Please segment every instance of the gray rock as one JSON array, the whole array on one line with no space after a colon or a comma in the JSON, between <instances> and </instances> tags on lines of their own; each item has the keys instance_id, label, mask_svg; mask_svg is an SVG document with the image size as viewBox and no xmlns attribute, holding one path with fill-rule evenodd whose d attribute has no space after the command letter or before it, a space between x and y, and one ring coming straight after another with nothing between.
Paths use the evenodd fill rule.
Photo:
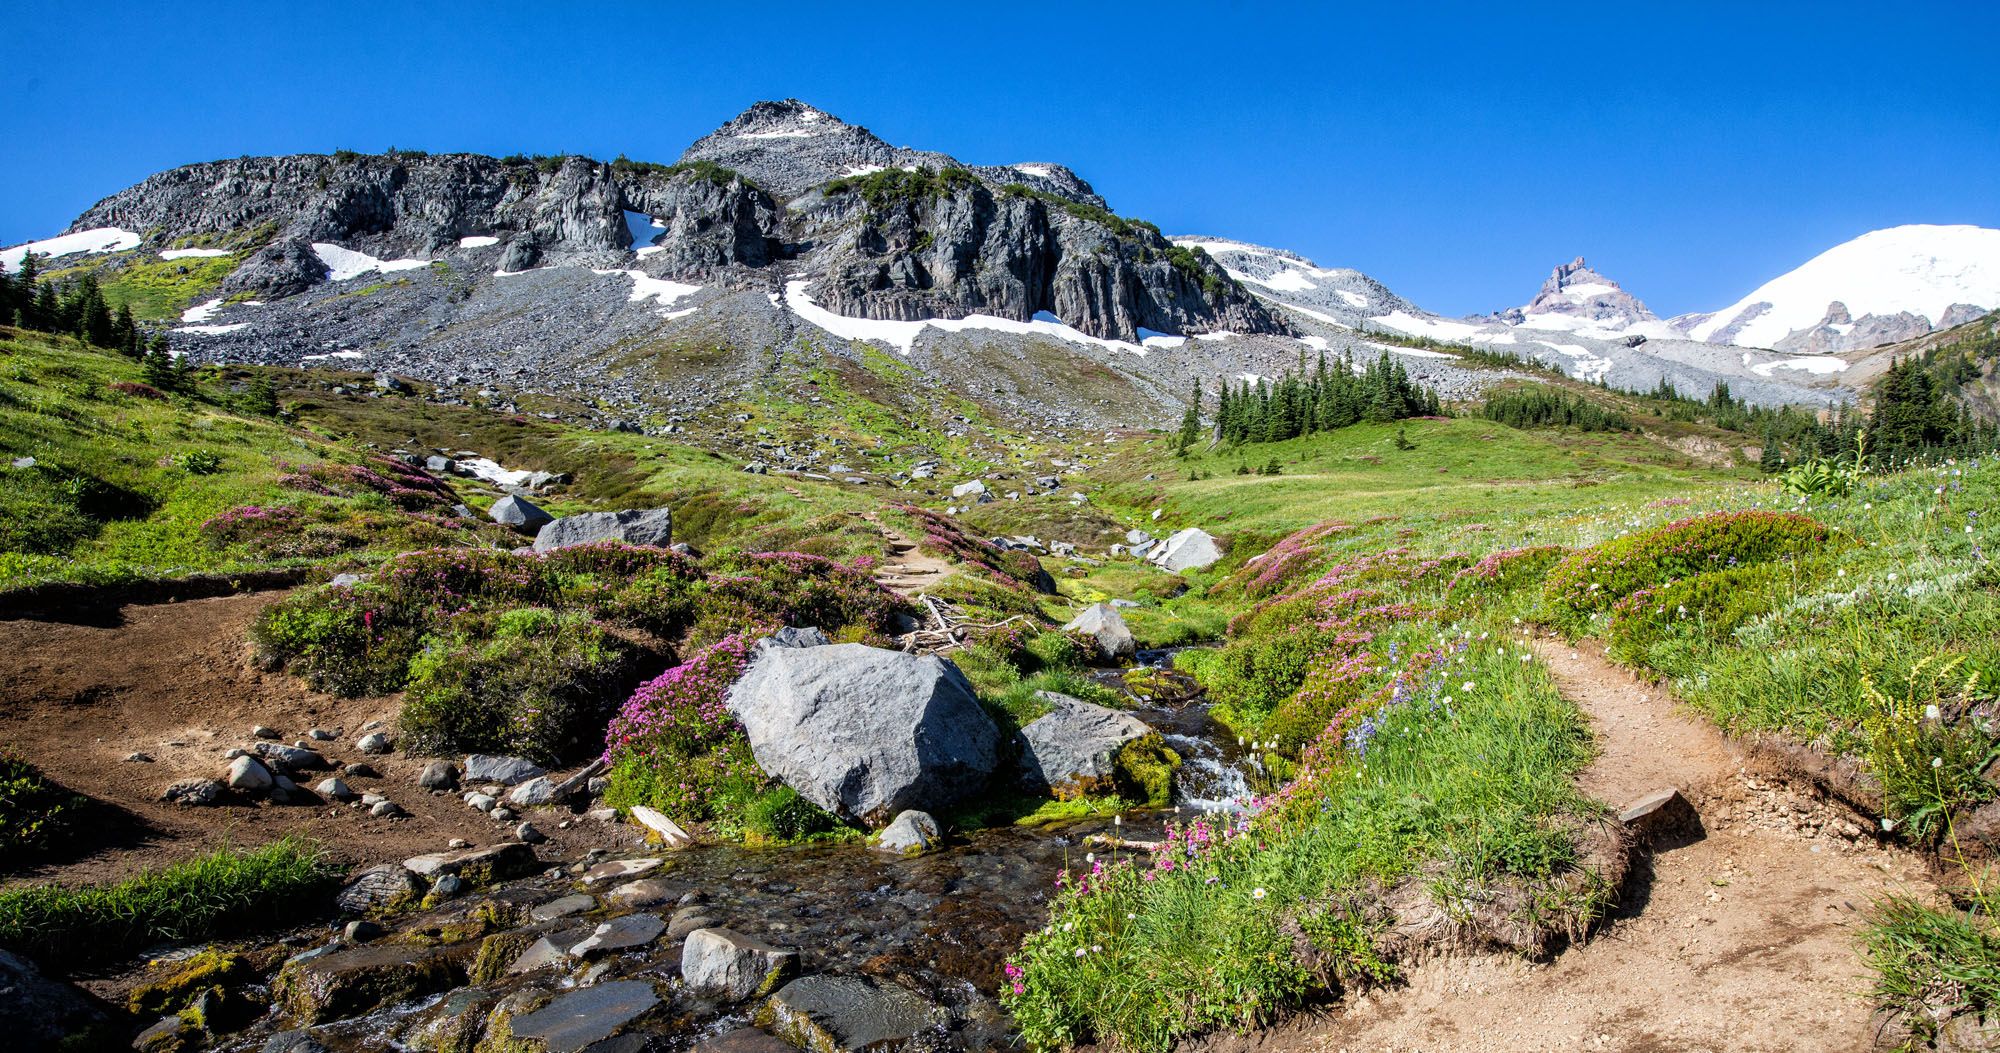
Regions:
<instances>
[{"instance_id":1,"label":"gray rock","mask_svg":"<svg viewBox=\"0 0 2000 1053\"><path fill-rule=\"evenodd\" d=\"M875 847L879 850L905 856L919 855L941 844L941 829L936 820L928 813L915 810L906 810L898 815L876 838Z\"/></svg>"},{"instance_id":2,"label":"gray rock","mask_svg":"<svg viewBox=\"0 0 2000 1053\"><path fill-rule=\"evenodd\" d=\"M592 866L582 875L582 883L587 886L596 886L630 877L642 875L660 867L664 861L657 858L642 858L609 861Z\"/></svg>"},{"instance_id":3,"label":"gray rock","mask_svg":"<svg viewBox=\"0 0 2000 1053\"><path fill-rule=\"evenodd\" d=\"M539 844L547 841L547 835L543 833L530 822L522 822L515 828L514 835L518 841L529 844Z\"/></svg>"},{"instance_id":4,"label":"gray rock","mask_svg":"<svg viewBox=\"0 0 2000 1053\"><path fill-rule=\"evenodd\" d=\"M231 788L252 793L262 792L270 789L273 785L272 773L256 758L242 755L231 762L226 780Z\"/></svg>"},{"instance_id":5,"label":"gray rock","mask_svg":"<svg viewBox=\"0 0 2000 1053\"><path fill-rule=\"evenodd\" d=\"M750 1027L739 1027L727 1032L701 1039L693 1046L692 1053L795 1053L795 1048L765 1031Z\"/></svg>"},{"instance_id":6,"label":"gray rock","mask_svg":"<svg viewBox=\"0 0 2000 1053\"><path fill-rule=\"evenodd\" d=\"M1050 712L1029 723L1019 734L1021 781L1031 792L1069 795L1112 790L1115 756L1124 745L1153 733L1153 729L1135 717L1060 694L1044 692L1039 696L1053 706Z\"/></svg>"},{"instance_id":7,"label":"gray rock","mask_svg":"<svg viewBox=\"0 0 2000 1053\"><path fill-rule=\"evenodd\" d=\"M312 728L307 733L307 738L316 741L333 741L337 736L331 731L320 728Z\"/></svg>"},{"instance_id":8,"label":"gray rock","mask_svg":"<svg viewBox=\"0 0 2000 1053\"><path fill-rule=\"evenodd\" d=\"M303 1030L291 1030L275 1033L262 1045L262 1053L326 1053L326 1048L308 1032Z\"/></svg>"},{"instance_id":9,"label":"gray rock","mask_svg":"<svg viewBox=\"0 0 2000 1053\"><path fill-rule=\"evenodd\" d=\"M1198 528L1190 527L1174 534L1146 557L1161 568L1175 573L1204 568L1222 559L1223 552L1217 539Z\"/></svg>"},{"instance_id":10,"label":"gray rock","mask_svg":"<svg viewBox=\"0 0 2000 1053\"><path fill-rule=\"evenodd\" d=\"M1063 627L1063 631L1079 633L1091 639L1097 658L1101 661L1115 663L1136 657L1136 642L1118 610L1109 604L1099 602L1085 609Z\"/></svg>"},{"instance_id":11,"label":"gray rock","mask_svg":"<svg viewBox=\"0 0 2000 1053\"><path fill-rule=\"evenodd\" d=\"M222 781L211 779L190 779L177 782L164 789L161 800L185 806L212 806L221 800L227 788Z\"/></svg>"},{"instance_id":12,"label":"gray rock","mask_svg":"<svg viewBox=\"0 0 2000 1053\"><path fill-rule=\"evenodd\" d=\"M798 971L799 955L795 949L780 948L725 928L704 928L688 933L683 949L681 968L682 979L692 990L721 995L732 1002L769 994Z\"/></svg>"},{"instance_id":13,"label":"gray rock","mask_svg":"<svg viewBox=\"0 0 2000 1053\"><path fill-rule=\"evenodd\" d=\"M482 812L491 812L498 806L498 800L491 795L481 792L472 792L467 794L464 799L467 805Z\"/></svg>"},{"instance_id":14,"label":"gray rock","mask_svg":"<svg viewBox=\"0 0 2000 1053\"><path fill-rule=\"evenodd\" d=\"M380 778L379 774L373 766L364 762L355 762L344 765L344 774L351 778Z\"/></svg>"},{"instance_id":15,"label":"gray rock","mask_svg":"<svg viewBox=\"0 0 2000 1053\"><path fill-rule=\"evenodd\" d=\"M669 816L648 806L634 806L628 810L632 821L647 830L647 840L671 849L679 849L693 842L691 835Z\"/></svg>"},{"instance_id":16,"label":"gray rock","mask_svg":"<svg viewBox=\"0 0 2000 1053\"><path fill-rule=\"evenodd\" d=\"M396 818L405 814L403 809L392 801L384 800L377 802L370 807L370 814L379 818Z\"/></svg>"},{"instance_id":17,"label":"gray rock","mask_svg":"<svg viewBox=\"0 0 2000 1053\"><path fill-rule=\"evenodd\" d=\"M418 775L416 782L419 787L426 790L447 791L455 789L458 784L458 771L455 765L446 760L436 760L428 763Z\"/></svg>"},{"instance_id":18,"label":"gray rock","mask_svg":"<svg viewBox=\"0 0 2000 1053\"><path fill-rule=\"evenodd\" d=\"M669 508L585 513L556 519L544 525L536 535L533 547L538 552L607 541L637 546L667 547L672 541L672 514Z\"/></svg>"},{"instance_id":19,"label":"gray rock","mask_svg":"<svg viewBox=\"0 0 2000 1053\"><path fill-rule=\"evenodd\" d=\"M386 934L386 930L378 923L364 918L349 922L343 929L343 936L347 942L354 944L365 943L377 939Z\"/></svg>"},{"instance_id":20,"label":"gray rock","mask_svg":"<svg viewBox=\"0 0 2000 1053\"><path fill-rule=\"evenodd\" d=\"M1127 531L1125 535L1125 543L1135 546L1153 541L1153 537L1146 531L1134 528Z\"/></svg>"},{"instance_id":21,"label":"gray rock","mask_svg":"<svg viewBox=\"0 0 2000 1053\"><path fill-rule=\"evenodd\" d=\"M547 774L544 769L530 761L517 757L472 754L465 757L464 778L472 783L497 783L504 786L513 786Z\"/></svg>"},{"instance_id":22,"label":"gray rock","mask_svg":"<svg viewBox=\"0 0 2000 1053\"><path fill-rule=\"evenodd\" d=\"M812 975L797 979L783 986L758 1013L755 1021L798 1048L822 1051L863 1051L889 1047L949 1021L948 1012L906 987L857 976Z\"/></svg>"},{"instance_id":23,"label":"gray rock","mask_svg":"<svg viewBox=\"0 0 2000 1053\"><path fill-rule=\"evenodd\" d=\"M257 725L252 728L252 736L257 739L276 740L281 737L280 732L273 728L262 725Z\"/></svg>"},{"instance_id":24,"label":"gray rock","mask_svg":"<svg viewBox=\"0 0 2000 1053\"><path fill-rule=\"evenodd\" d=\"M795 648L826 646L831 642L823 630L816 627L786 627L780 629L762 642L768 642L771 646Z\"/></svg>"},{"instance_id":25,"label":"gray rock","mask_svg":"<svg viewBox=\"0 0 2000 1053\"><path fill-rule=\"evenodd\" d=\"M538 776L519 784L510 791L507 799L516 806L529 807L547 805L555 799L555 782L547 776Z\"/></svg>"},{"instance_id":26,"label":"gray rock","mask_svg":"<svg viewBox=\"0 0 2000 1053\"><path fill-rule=\"evenodd\" d=\"M139 1053L159 1053L180 1048L186 1040L181 1037L183 1032L191 1030L192 1026L178 1015L164 1017L142 1031L133 1039L131 1048Z\"/></svg>"},{"instance_id":27,"label":"gray rock","mask_svg":"<svg viewBox=\"0 0 2000 1053\"><path fill-rule=\"evenodd\" d=\"M947 809L982 788L997 763L998 732L960 670L943 659L848 644L806 648L763 648L727 695L727 706L745 727L756 760L763 769L821 807L845 819L879 827L905 808Z\"/></svg>"},{"instance_id":28,"label":"gray rock","mask_svg":"<svg viewBox=\"0 0 2000 1053\"><path fill-rule=\"evenodd\" d=\"M14 469L31 469L37 466L38 462L37 458L31 456L13 457L11 464Z\"/></svg>"},{"instance_id":29,"label":"gray rock","mask_svg":"<svg viewBox=\"0 0 2000 1053\"><path fill-rule=\"evenodd\" d=\"M598 954L627 950L652 943L667 929L665 920L654 914L641 913L620 916L597 926L592 934L570 948L570 955L579 958L588 958Z\"/></svg>"},{"instance_id":30,"label":"gray rock","mask_svg":"<svg viewBox=\"0 0 2000 1053\"><path fill-rule=\"evenodd\" d=\"M571 894L539 905L531 909L529 913L531 919L537 922L547 922L587 912L595 908L596 902L593 897L583 894Z\"/></svg>"},{"instance_id":31,"label":"gray rock","mask_svg":"<svg viewBox=\"0 0 2000 1053\"><path fill-rule=\"evenodd\" d=\"M618 908L627 909L658 905L676 897L678 893L674 888L656 879L643 878L628 882L613 889L604 896L607 905Z\"/></svg>"},{"instance_id":32,"label":"gray rock","mask_svg":"<svg viewBox=\"0 0 2000 1053\"><path fill-rule=\"evenodd\" d=\"M397 864L383 864L363 871L355 876L335 897L336 904L343 912L356 913L394 909L421 899L424 892L424 885L414 873Z\"/></svg>"},{"instance_id":33,"label":"gray rock","mask_svg":"<svg viewBox=\"0 0 2000 1053\"><path fill-rule=\"evenodd\" d=\"M425 469L431 473L439 475L450 474L456 471L457 463L454 459L439 455L430 455L425 458Z\"/></svg>"},{"instance_id":34,"label":"gray rock","mask_svg":"<svg viewBox=\"0 0 2000 1053\"><path fill-rule=\"evenodd\" d=\"M445 874L436 879L431 890L439 899L450 899L461 895L469 886L469 882L464 878L456 874Z\"/></svg>"},{"instance_id":35,"label":"gray rock","mask_svg":"<svg viewBox=\"0 0 2000 1053\"><path fill-rule=\"evenodd\" d=\"M507 495L498 500L490 507L489 516L492 521L522 534L533 536L554 520L551 515L526 499L517 495Z\"/></svg>"},{"instance_id":36,"label":"gray rock","mask_svg":"<svg viewBox=\"0 0 2000 1053\"><path fill-rule=\"evenodd\" d=\"M354 799L355 793L346 782L337 777L329 777L315 785L314 790L321 796L331 800L343 802Z\"/></svg>"},{"instance_id":37,"label":"gray rock","mask_svg":"<svg viewBox=\"0 0 2000 1053\"><path fill-rule=\"evenodd\" d=\"M324 756L312 749L272 742L257 742L254 747L255 753L269 763L272 768L279 772L292 773L324 769L330 767Z\"/></svg>"},{"instance_id":38,"label":"gray rock","mask_svg":"<svg viewBox=\"0 0 2000 1053\"><path fill-rule=\"evenodd\" d=\"M660 1001L651 984L638 980L620 980L581 988L561 994L543 1008L511 1019L509 1028L514 1038L536 1043L548 1053L574 1053L617 1034L621 1028L648 1012Z\"/></svg>"},{"instance_id":39,"label":"gray rock","mask_svg":"<svg viewBox=\"0 0 2000 1053\"><path fill-rule=\"evenodd\" d=\"M951 495L955 500L962 500L969 499L980 502L987 502L992 500L991 494L983 481L977 479L957 485L952 488Z\"/></svg>"},{"instance_id":40,"label":"gray rock","mask_svg":"<svg viewBox=\"0 0 2000 1053\"><path fill-rule=\"evenodd\" d=\"M379 755L388 753L391 749L391 744L389 738L381 732L373 732L364 736L356 742L356 747L359 752L369 755Z\"/></svg>"},{"instance_id":41,"label":"gray rock","mask_svg":"<svg viewBox=\"0 0 2000 1053\"><path fill-rule=\"evenodd\" d=\"M9 1047L28 1053L55 1050L64 1039L83 1034L103 1021L103 1015L83 992L73 985L47 977L31 962L0 948L0 1032L8 1035Z\"/></svg>"},{"instance_id":42,"label":"gray rock","mask_svg":"<svg viewBox=\"0 0 2000 1053\"><path fill-rule=\"evenodd\" d=\"M456 874L482 884L517 876L534 870L537 864L532 847L518 842L504 842L484 848L459 850L428 854L410 858L402 864L413 873L434 879L444 874Z\"/></svg>"}]
</instances>

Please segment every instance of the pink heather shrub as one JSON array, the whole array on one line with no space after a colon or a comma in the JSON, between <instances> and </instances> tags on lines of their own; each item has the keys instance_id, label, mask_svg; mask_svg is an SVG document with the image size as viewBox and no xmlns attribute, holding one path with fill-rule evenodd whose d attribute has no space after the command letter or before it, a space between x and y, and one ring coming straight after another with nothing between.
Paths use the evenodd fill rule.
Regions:
<instances>
[{"instance_id":1,"label":"pink heather shrub","mask_svg":"<svg viewBox=\"0 0 2000 1053\"><path fill-rule=\"evenodd\" d=\"M683 823L714 821L726 803L763 790L768 781L754 761L744 730L725 706L726 694L747 663L755 637L735 633L699 651L693 657L640 687L621 708L606 732L604 758L610 766L610 784L605 800L611 806L625 808L641 805L657 808Z\"/></svg>"},{"instance_id":2,"label":"pink heather shrub","mask_svg":"<svg viewBox=\"0 0 2000 1053\"><path fill-rule=\"evenodd\" d=\"M1252 598L1261 598L1290 585L1298 578L1321 567L1328 555L1323 541L1354 529L1346 523L1326 522L1301 530L1281 540L1261 556L1251 559L1211 589L1211 594L1237 593Z\"/></svg>"},{"instance_id":3,"label":"pink heather shrub","mask_svg":"<svg viewBox=\"0 0 2000 1053\"><path fill-rule=\"evenodd\" d=\"M1051 592L1045 569L1031 553L1000 549L983 539L967 534L956 521L941 514L911 505L898 505L895 510L910 517L923 532L917 544L921 550L936 557L977 569L1000 584L1009 588Z\"/></svg>"},{"instance_id":4,"label":"pink heather shrub","mask_svg":"<svg viewBox=\"0 0 2000 1053\"><path fill-rule=\"evenodd\" d=\"M199 529L208 540L219 545L272 538L293 531L300 520L300 510L289 506L264 507L251 505L235 508L219 514L202 523Z\"/></svg>"},{"instance_id":5,"label":"pink heather shrub","mask_svg":"<svg viewBox=\"0 0 2000 1053\"><path fill-rule=\"evenodd\" d=\"M353 497L366 493L380 494L396 507L410 512L448 507L455 498L446 484L421 470L389 457L372 457L363 465L322 462L304 467L279 462L279 468L286 473L280 477L279 484L291 489L324 496Z\"/></svg>"}]
</instances>

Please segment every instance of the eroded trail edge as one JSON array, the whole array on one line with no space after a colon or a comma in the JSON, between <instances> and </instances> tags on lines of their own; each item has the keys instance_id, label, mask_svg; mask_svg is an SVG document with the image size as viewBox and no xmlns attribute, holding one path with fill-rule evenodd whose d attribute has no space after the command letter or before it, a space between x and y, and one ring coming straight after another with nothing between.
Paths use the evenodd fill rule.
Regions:
<instances>
[{"instance_id":1,"label":"eroded trail edge","mask_svg":"<svg viewBox=\"0 0 2000 1053\"><path fill-rule=\"evenodd\" d=\"M1614 916L1590 942L1541 965L1499 956L1437 960L1412 968L1403 987L1354 1000L1337 1015L1281 1029L1245 1043L1273 1049L1444 1051L1614 1050L1631 1052L1865 1050L1874 1044L1866 974L1854 947L1863 912L1874 897L1927 882L1924 865L1908 853L1881 847L1851 814L1763 772L1712 726L1678 711L1670 694L1613 665L1593 648L1544 640L1536 646L1563 691L1592 721L1602 751L1580 780L1585 790L1617 807L1657 789L1676 786L1695 805L1703 830L1663 840L1645 860Z\"/></svg>"}]
</instances>

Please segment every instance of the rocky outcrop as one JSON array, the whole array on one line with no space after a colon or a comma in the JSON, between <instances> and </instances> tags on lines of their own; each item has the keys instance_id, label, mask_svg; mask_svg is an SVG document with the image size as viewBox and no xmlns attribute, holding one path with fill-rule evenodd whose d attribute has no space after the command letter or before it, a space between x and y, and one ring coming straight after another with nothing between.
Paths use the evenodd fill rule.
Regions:
<instances>
[{"instance_id":1,"label":"rocky outcrop","mask_svg":"<svg viewBox=\"0 0 2000 1053\"><path fill-rule=\"evenodd\" d=\"M1575 322L1590 323L1602 328L1622 329L1640 322L1657 320L1657 316L1611 278L1589 267L1583 257L1579 256L1570 262L1555 267L1528 305L1499 312L1491 318L1512 325L1535 326L1537 320L1555 316Z\"/></svg>"},{"instance_id":2,"label":"rocky outcrop","mask_svg":"<svg viewBox=\"0 0 2000 1053\"><path fill-rule=\"evenodd\" d=\"M879 828L904 809L947 810L983 786L996 767L1000 734L961 672L946 660L851 644L762 648L727 696L728 708L745 727L757 765L820 807L844 819Z\"/></svg>"},{"instance_id":3,"label":"rocky outcrop","mask_svg":"<svg viewBox=\"0 0 2000 1053\"><path fill-rule=\"evenodd\" d=\"M1146 558L1163 569L1176 573L1208 567L1223 558L1223 551L1218 540L1204 531L1190 527L1176 533L1148 551Z\"/></svg>"},{"instance_id":4,"label":"rocky outcrop","mask_svg":"<svg viewBox=\"0 0 2000 1053\"><path fill-rule=\"evenodd\" d=\"M1077 633L1088 638L1099 660L1112 663L1133 659L1136 654L1136 641L1118 610L1107 603L1098 603L1087 608L1062 627L1063 631Z\"/></svg>"}]
</instances>

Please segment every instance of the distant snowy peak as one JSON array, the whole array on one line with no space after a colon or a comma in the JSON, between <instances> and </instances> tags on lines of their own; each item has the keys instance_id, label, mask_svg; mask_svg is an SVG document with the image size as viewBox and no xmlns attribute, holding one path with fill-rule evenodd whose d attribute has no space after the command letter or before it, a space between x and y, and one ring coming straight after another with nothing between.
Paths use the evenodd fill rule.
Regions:
<instances>
[{"instance_id":1,"label":"distant snowy peak","mask_svg":"<svg viewBox=\"0 0 2000 1053\"><path fill-rule=\"evenodd\" d=\"M1823 252L1796 269L1773 279L1721 311L1675 317L1669 322L1690 340L1793 351L1832 352L1864 348L1911 338L1967 321L2000 306L2000 230L1967 225L1907 225L1873 231Z\"/></svg>"},{"instance_id":2,"label":"distant snowy peak","mask_svg":"<svg viewBox=\"0 0 2000 1053\"><path fill-rule=\"evenodd\" d=\"M1527 305L1501 312L1497 319L1508 324L1536 328L1626 330L1640 323L1658 321L1657 316L1611 278L1589 267L1581 255L1570 262L1556 267Z\"/></svg>"},{"instance_id":3,"label":"distant snowy peak","mask_svg":"<svg viewBox=\"0 0 2000 1053\"><path fill-rule=\"evenodd\" d=\"M1320 267L1311 260L1292 252L1227 239L1202 236L1177 236L1170 239L1178 247L1202 250L1260 299L1284 309L1295 321L1306 320L1352 329L1364 329L1368 320L1394 314L1427 315L1368 275L1353 269Z\"/></svg>"}]
</instances>

